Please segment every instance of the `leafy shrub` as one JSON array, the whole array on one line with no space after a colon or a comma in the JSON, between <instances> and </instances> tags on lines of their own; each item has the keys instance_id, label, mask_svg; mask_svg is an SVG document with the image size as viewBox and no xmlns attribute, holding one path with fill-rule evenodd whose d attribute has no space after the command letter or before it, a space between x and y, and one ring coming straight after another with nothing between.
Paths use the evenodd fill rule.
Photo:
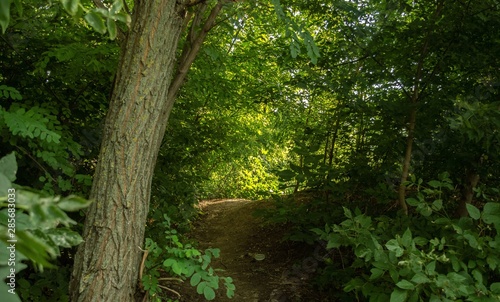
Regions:
<instances>
[{"instance_id":1,"label":"leafy shrub","mask_svg":"<svg viewBox=\"0 0 500 302\"><path fill-rule=\"evenodd\" d=\"M350 269L352 273L344 283L344 291L362 295L372 301L450 301L454 300L473 301L498 301L500 297L500 249L500 203L492 202L486 203L481 210L471 204L466 205L470 216L457 219L449 218L440 196L442 192L452 188L451 181L447 178L447 174L442 174L439 180L430 181L427 188L421 187L422 181L417 182L422 189L417 192L417 196L407 200L417 213L412 217L381 217L373 219L357 210L353 213L350 209L344 208L344 214L347 219L337 225L326 225L324 230L316 228L312 230L327 242L327 249L339 249L347 246L355 256L350 263Z\"/></svg>"},{"instance_id":2,"label":"leafy shrub","mask_svg":"<svg viewBox=\"0 0 500 302\"><path fill-rule=\"evenodd\" d=\"M77 245L83 241L80 235L68 228L76 223L65 212L77 211L88 206L90 202L77 196L70 196L62 198L57 196L51 196L25 188L20 187L12 183L16 179L17 167L14 152L0 159L0 276L10 276L13 268L16 274L27 267L22 261L30 260L40 272L45 268L53 268L52 260L61 255L61 248L69 248ZM18 279L20 290L29 289L19 294L27 300L43 301L36 297L37 286L31 289L27 280ZM9 288L5 283L0 282L0 301L20 301L18 297L8 292ZM12 250L15 250L15 261L9 261ZM35 296L31 295L32 290Z\"/></svg>"},{"instance_id":3,"label":"leafy shrub","mask_svg":"<svg viewBox=\"0 0 500 302\"><path fill-rule=\"evenodd\" d=\"M211 267L212 258L217 258L221 255L219 249L206 249L203 253L189 244L182 243L176 230L171 228L169 216L165 215L162 224L165 230L165 235L162 239L163 244L156 242L150 238L146 238L146 248L148 252L148 257L145 263L146 274L142 277L142 283L144 288L155 301L163 301L159 298L164 296L164 291L175 292L169 288L160 284L161 280L177 280L181 281L189 279L191 286L196 287L197 293L204 296L206 300L213 300L219 287L219 282L223 280L226 291L226 296L230 298L234 296L235 287L231 277L221 277L215 272L220 271ZM161 278L161 272L165 272L170 275L175 276L175 278Z\"/></svg>"}]
</instances>

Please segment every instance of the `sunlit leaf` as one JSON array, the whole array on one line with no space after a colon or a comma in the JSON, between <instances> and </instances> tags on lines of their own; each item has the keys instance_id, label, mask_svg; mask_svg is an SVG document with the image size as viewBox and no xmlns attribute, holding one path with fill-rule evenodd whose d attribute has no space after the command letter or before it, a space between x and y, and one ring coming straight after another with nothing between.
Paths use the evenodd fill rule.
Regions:
<instances>
[{"instance_id":1,"label":"sunlit leaf","mask_svg":"<svg viewBox=\"0 0 500 302\"><path fill-rule=\"evenodd\" d=\"M90 12L84 16L85 19L88 23L90 25L98 32L102 34L106 33L107 29L107 28L104 22L102 15L99 14L95 12Z\"/></svg>"},{"instance_id":2,"label":"sunlit leaf","mask_svg":"<svg viewBox=\"0 0 500 302\"><path fill-rule=\"evenodd\" d=\"M107 31L108 29L110 39L113 40L116 38L117 34L117 29L116 22L111 18L107 18Z\"/></svg>"}]
</instances>

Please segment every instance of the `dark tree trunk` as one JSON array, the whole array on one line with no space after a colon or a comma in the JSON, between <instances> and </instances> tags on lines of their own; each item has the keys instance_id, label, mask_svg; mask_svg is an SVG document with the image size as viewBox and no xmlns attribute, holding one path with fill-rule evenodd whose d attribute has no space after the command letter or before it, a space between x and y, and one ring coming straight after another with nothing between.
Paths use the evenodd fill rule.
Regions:
<instances>
[{"instance_id":1,"label":"dark tree trunk","mask_svg":"<svg viewBox=\"0 0 500 302\"><path fill-rule=\"evenodd\" d=\"M462 190L462 197L458 205L457 212L457 216L462 217L467 217L469 214L466 205L472 203L474 195L474 190L478 184L480 179L480 175L476 171L472 169L467 169L464 181L464 186Z\"/></svg>"},{"instance_id":2,"label":"dark tree trunk","mask_svg":"<svg viewBox=\"0 0 500 302\"><path fill-rule=\"evenodd\" d=\"M403 162L403 168L398 193L398 197L399 205L406 216L408 213L408 207L406 203L406 188L405 183L408 179L411 162L412 150L413 148L414 134L416 122L416 115L417 111L416 107L411 109L408 128L407 127L408 134L406 142L405 156Z\"/></svg>"}]
</instances>

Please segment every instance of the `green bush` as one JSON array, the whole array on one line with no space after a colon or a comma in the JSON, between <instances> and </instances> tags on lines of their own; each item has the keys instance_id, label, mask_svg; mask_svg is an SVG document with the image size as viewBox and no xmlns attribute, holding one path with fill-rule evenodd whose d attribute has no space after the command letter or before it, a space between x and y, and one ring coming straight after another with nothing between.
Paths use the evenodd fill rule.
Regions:
<instances>
[{"instance_id":1,"label":"green bush","mask_svg":"<svg viewBox=\"0 0 500 302\"><path fill-rule=\"evenodd\" d=\"M17 166L14 152L0 159L0 275L14 279L14 283L9 279L7 283L0 282L0 300L7 302L20 301L15 292L27 300L43 301L36 297L36 291L41 288L37 286L30 287L28 281L19 278L19 272L27 267L23 262L27 260L31 261L37 270L42 272L44 268L55 268L51 261L60 256L62 248L70 248L79 244L83 241L79 234L69 228L77 223L65 213L84 209L91 203L87 200L76 196L61 197L51 196L12 184L16 180ZM21 289L16 288L16 282Z\"/></svg>"},{"instance_id":2,"label":"green bush","mask_svg":"<svg viewBox=\"0 0 500 302\"><path fill-rule=\"evenodd\" d=\"M430 181L425 188L420 179L417 183L417 197L406 199L416 213L409 217L379 217L374 219L363 214L358 210L353 212L344 207L345 220L337 225L326 225L324 230L317 228L313 230L321 239L327 241L327 249L338 249L347 247L353 254L349 269L352 274L345 276L344 291L364 296L371 301L389 301L393 302L414 301L499 301L500 297L500 214L500 202L486 202L481 210L471 204L466 205L470 216L458 219L450 217L447 212L447 203L440 199L444 191L453 188L446 174L442 174L439 180Z\"/></svg>"},{"instance_id":3,"label":"green bush","mask_svg":"<svg viewBox=\"0 0 500 302\"><path fill-rule=\"evenodd\" d=\"M169 216L165 215L162 224L165 231L165 236L161 239L161 243L155 241L150 238L146 238L146 247L148 254L144 267L146 272L143 276L142 283L145 290L148 291L153 301L163 301L167 299L166 292L173 293L177 293L166 286L160 284L161 281L183 281L189 279L191 286L195 287L198 294L203 295L206 300L211 300L215 299L216 292L219 288L219 282L223 280L226 291L226 295L229 299L233 297L235 288L231 277L222 277L217 274L219 270L211 267L212 259L220 256L220 249L206 249L203 253L190 244L186 244L181 241L176 230L171 228ZM173 277L161 278L161 272L165 272Z\"/></svg>"}]
</instances>

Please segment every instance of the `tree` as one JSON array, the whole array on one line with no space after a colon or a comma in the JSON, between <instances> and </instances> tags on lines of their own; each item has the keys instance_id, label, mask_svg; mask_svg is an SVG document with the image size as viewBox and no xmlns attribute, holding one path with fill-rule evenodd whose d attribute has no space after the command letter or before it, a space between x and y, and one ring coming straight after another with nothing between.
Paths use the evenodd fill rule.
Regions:
<instances>
[{"instance_id":1,"label":"tree","mask_svg":"<svg viewBox=\"0 0 500 302\"><path fill-rule=\"evenodd\" d=\"M88 209L83 235L84 241L77 251L70 287L71 301L131 301L138 298L137 286L146 219L149 207L151 183L156 160L170 112L173 106L177 92L206 35L212 26L225 1L135 1L131 27L124 43L105 126L99 159L90 196L96 202ZM176 55L180 38L189 21L191 27L179 60ZM213 9L205 13L210 4Z\"/></svg>"}]
</instances>

